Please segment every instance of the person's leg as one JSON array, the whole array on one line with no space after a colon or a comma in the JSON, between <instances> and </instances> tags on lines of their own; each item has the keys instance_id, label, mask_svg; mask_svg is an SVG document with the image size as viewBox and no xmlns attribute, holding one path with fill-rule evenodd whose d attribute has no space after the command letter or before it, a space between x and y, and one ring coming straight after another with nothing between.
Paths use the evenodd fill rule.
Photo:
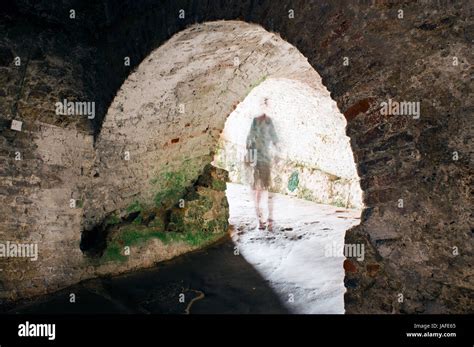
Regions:
<instances>
[{"instance_id":1,"label":"person's leg","mask_svg":"<svg viewBox=\"0 0 474 347\"><path fill-rule=\"evenodd\" d=\"M267 163L264 167L262 177L263 175L263 184L265 192L266 198L266 205L268 210L268 214L267 225L268 231L272 231L273 229L273 204L272 195L269 190L271 186L271 168L270 163Z\"/></svg>"},{"instance_id":2,"label":"person's leg","mask_svg":"<svg viewBox=\"0 0 474 347\"><path fill-rule=\"evenodd\" d=\"M264 223L262 220L262 212L260 206L262 193L261 189L257 187L254 191L254 197L255 209L258 221L258 228L260 229L264 229L265 227Z\"/></svg>"},{"instance_id":3,"label":"person's leg","mask_svg":"<svg viewBox=\"0 0 474 347\"><path fill-rule=\"evenodd\" d=\"M255 209L258 221L258 228L261 229L265 229L265 224L263 220L263 214L261 209L260 206L262 191L262 185L261 168L258 162L257 162L255 167L254 168L254 178L253 183L254 197Z\"/></svg>"},{"instance_id":4,"label":"person's leg","mask_svg":"<svg viewBox=\"0 0 474 347\"><path fill-rule=\"evenodd\" d=\"M273 194L269 192L268 193L267 203L268 207L268 229L269 231L273 231Z\"/></svg>"},{"instance_id":5,"label":"person's leg","mask_svg":"<svg viewBox=\"0 0 474 347\"><path fill-rule=\"evenodd\" d=\"M261 196L261 192L259 188L256 188L254 192L255 192L254 199L255 197L255 204L256 214L258 218L260 215L260 206Z\"/></svg>"}]
</instances>

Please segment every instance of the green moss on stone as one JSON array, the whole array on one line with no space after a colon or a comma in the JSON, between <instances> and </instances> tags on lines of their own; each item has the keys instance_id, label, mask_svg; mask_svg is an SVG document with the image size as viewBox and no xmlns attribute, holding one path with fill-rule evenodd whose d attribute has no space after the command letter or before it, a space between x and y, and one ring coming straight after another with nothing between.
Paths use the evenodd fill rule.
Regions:
<instances>
[{"instance_id":1,"label":"green moss on stone","mask_svg":"<svg viewBox=\"0 0 474 347\"><path fill-rule=\"evenodd\" d=\"M141 224L143 222L143 218L141 214L139 214L133 221L132 223L136 225L139 224Z\"/></svg>"},{"instance_id":2,"label":"green moss on stone","mask_svg":"<svg viewBox=\"0 0 474 347\"><path fill-rule=\"evenodd\" d=\"M114 243L108 246L103 255L101 260L104 262L122 262L127 260L127 256L122 255L121 251L122 249L123 248L119 245Z\"/></svg>"},{"instance_id":3,"label":"green moss on stone","mask_svg":"<svg viewBox=\"0 0 474 347\"><path fill-rule=\"evenodd\" d=\"M220 234L215 234L207 232L185 232L184 235L183 240L190 245L195 247L200 246L202 246L212 240L218 239L217 238L217 237L222 235L222 233Z\"/></svg>"},{"instance_id":4,"label":"green moss on stone","mask_svg":"<svg viewBox=\"0 0 474 347\"><path fill-rule=\"evenodd\" d=\"M117 215L113 214L111 215L110 215L106 218L105 223L107 225L115 225L120 223L121 221L121 220Z\"/></svg>"},{"instance_id":5,"label":"green moss on stone","mask_svg":"<svg viewBox=\"0 0 474 347\"><path fill-rule=\"evenodd\" d=\"M128 260L127 256L122 255L122 251L124 247L129 246L129 247L143 244L152 239L158 239L165 244L168 244L178 242L183 242L193 247L199 248L217 239L225 234L225 232L213 233L203 230L188 230L184 232L168 232L158 231L148 228L134 228L131 227L121 230L119 235L115 236L113 240L109 242L103 256L102 261L107 262L122 262Z\"/></svg>"},{"instance_id":6,"label":"green moss on stone","mask_svg":"<svg viewBox=\"0 0 474 347\"><path fill-rule=\"evenodd\" d=\"M154 219L149 222L148 226L153 228L155 229L159 229L163 230L165 225L164 224L163 220L161 218L155 217Z\"/></svg>"},{"instance_id":7,"label":"green moss on stone","mask_svg":"<svg viewBox=\"0 0 474 347\"><path fill-rule=\"evenodd\" d=\"M226 183L225 181L217 180L213 180L212 183L212 189L219 191L225 191L226 189Z\"/></svg>"},{"instance_id":8,"label":"green moss on stone","mask_svg":"<svg viewBox=\"0 0 474 347\"><path fill-rule=\"evenodd\" d=\"M183 242L195 248L201 247L224 235L228 227L227 214L221 218L206 220L205 214L214 208L216 193L208 190L226 191L226 183L224 179L209 176L209 180L205 180L200 184L205 183L204 188L200 189L191 189L193 178L198 172L186 164L183 170L175 172L164 172L151 181L153 188L156 192L154 198L154 207L135 201L126 208L127 213L139 213L129 225L116 230L111 236L101 261L125 261L129 257L122 255L124 247L138 246L144 244L153 239L157 239L166 244L178 242ZM111 215L105 224L114 225L122 221L115 215ZM186 202L184 207L179 209L176 203L186 195ZM164 217L171 207L170 221L165 226Z\"/></svg>"},{"instance_id":9,"label":"green moss on stone","mask_svg":"<svg viewBox=\"0 0 474 347\"><path fill-rule=\"evenodd\" d=\"M288 181L288 190L292 192L298 188L299 182L299 176L298 171L294 171L291 175Z\"/></svg>"},{"instance_id":10,"label":"green moss on stone","mask_svg":"<svg viewBox=\"0 0 474 347\"><path fill-rule=\"evenodd\" d=\"M154 202L156 207L169 207L177 202L183 195L189 183L187 178L187 174L183 171L184 172L167 172L163 173L158 177L152 179L151 183L154 185L157 192L154 197Z\"/></svg>"},{"instance_id":11,"label":"green moss on stone","mask_svg":"<svg viewBox=\"0 0 474 347\"><path fill-rule=\"evenodd\" d=\"M127 207L126 210L129 213L141 212L143 209L143 208L139 201L135 201Z\"/></svg>"},{"instance_id":12,"label":"green moss on stone","mask_svg":"<svg viewBox=\"0 0 474 347\"><path fill-rule=\"evenodd\" d=\"M303 199L311 201L315 201L312 190L311 190L306 187L302 186L301 185L298 191L297 197Z\"/></svg>"},{"instance_id":13,"label":"green moss on stone","mask_svg":"<svg viewBox=\"0 0 474 347\"><path fill-rule=\"evenodd\" d=\"M331 205L343 208L346 208L347 207L345 203L341 200L343 199L336 199L335 201L331 203Z\"/></svg>"}]
</instances>

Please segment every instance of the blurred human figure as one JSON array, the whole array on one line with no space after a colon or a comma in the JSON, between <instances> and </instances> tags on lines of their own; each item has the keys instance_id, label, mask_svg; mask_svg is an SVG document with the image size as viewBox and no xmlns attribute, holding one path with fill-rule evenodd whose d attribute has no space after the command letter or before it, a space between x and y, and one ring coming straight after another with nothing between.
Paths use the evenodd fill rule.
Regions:
<instances>
[{"instance_id":1,"label":"blurred human figure","mask_svg":"<svg viewBox=\"0 0 474 347\"><path fill-rule=\"evenodd\" d=\"M272 157L270 149L272 144L278 150L278 138L272 120L268 115L269 107L269 98L263 98L262 105L263 113L259 116L254 118L247 137L246 146L250 165L253 169L253 180L252 185L255 208L258 220L258 226L261 231L267 227L268 232L273 230L273 206L272 197L268 191L271 185L271 177ZM263 219L263 212L260 206L262 195L266 195L267 199L266 201L268 209L268 218L266 222Z\"/></svg>"}]
</instances>

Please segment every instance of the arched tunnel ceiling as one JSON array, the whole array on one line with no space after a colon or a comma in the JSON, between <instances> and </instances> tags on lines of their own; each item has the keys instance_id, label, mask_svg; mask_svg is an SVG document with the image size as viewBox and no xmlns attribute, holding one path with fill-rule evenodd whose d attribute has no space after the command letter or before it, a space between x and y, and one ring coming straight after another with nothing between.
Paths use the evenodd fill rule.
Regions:
<instances>
[{"instance_id":1,"label":"arched tunnel ceiling","mask_svg":"<svg viewBox=\"0 0 474 347\"><path fill-rule=\"evenodd\" d=\"M200 24L180 32L149 55L128 78L122 86L109 109L97 142L106 141L110 133L116 133L119 137L128 136L127 141L146 141L159 135L153 131L163 131L168 138L162 137L164 143L175 135L164 127L157 127L156 122L165 123L170 122L179 123L179 129L191 120L194 127L199 127L200 119L220 114L216 126L220 125L234 105L255 86L266 78L281 77L297 80L320 89L320 78L303 55L292 46L276 35L268 32L259 26L237 21L223 21ZM185 112L186 118L179 115ZM180 104L185 109L180 111Z\"/></svg>"}]
</instances>

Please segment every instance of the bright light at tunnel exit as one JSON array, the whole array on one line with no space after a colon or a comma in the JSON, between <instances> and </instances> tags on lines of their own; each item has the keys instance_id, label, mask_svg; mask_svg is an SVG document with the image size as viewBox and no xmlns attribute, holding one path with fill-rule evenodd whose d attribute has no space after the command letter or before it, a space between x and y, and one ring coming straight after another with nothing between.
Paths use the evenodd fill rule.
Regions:
<instances>
[{"instance_id":1,"label":"bright light at tunnel exit","mask_svg":"<svg viewBox=\"0 0 474 347\"><path fill-rule=\"evenodd\" d=\"M223 130L213 164L228 171L231 183L227 184L227 196L230 207L230 222L232 226L232 238L238 250L261 274L269 283L290 312L297 313L344 313L344 237L346 229L359 224L362 194L349 140L345 133L346 121L324 87L314 88L298 81L278 78L266 80L252 90L230 115ZM248 140L253 121L263 114L273 120L278 146L271 146L271 182L269 189L256 199L255 174L258 169L253 161L258 162L258 150L254 156L249 155Z\"/></svg>"}]
</instances>

